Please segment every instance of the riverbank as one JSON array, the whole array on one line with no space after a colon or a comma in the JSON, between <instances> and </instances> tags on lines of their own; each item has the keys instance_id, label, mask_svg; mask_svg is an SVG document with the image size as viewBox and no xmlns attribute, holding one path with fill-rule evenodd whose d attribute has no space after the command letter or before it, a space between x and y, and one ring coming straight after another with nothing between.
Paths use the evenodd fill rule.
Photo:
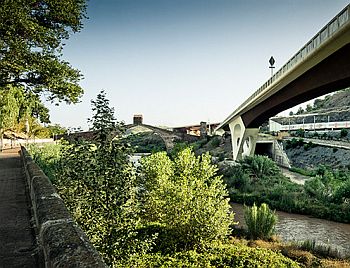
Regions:
<instances>
[{"instance_id":1,"label":"riverbank","mask_svg":"<svg viewBox=\"0 0 350 268\"><path fill-rule=\"evenodd\" d=\"M278 221L275 229L276 231L276 235L281 238L282 241L287 242L294 242L315 241L317 244L329 247L339 252L340 256L344 258L348 255L350 257L350 224L339 223L298 214L288 213L280 211L276 211L278 217ZM231 203L235 216L235 221L238 222L237 228L246 228L244 217L244 205L236 203Z\"/></svg>"}]
</instances>

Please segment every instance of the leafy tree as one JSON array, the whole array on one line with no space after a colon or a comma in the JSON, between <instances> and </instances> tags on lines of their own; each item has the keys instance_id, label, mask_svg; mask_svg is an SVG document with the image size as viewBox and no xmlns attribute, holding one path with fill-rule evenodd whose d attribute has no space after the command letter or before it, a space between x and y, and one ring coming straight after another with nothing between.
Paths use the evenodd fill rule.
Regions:
<instances>
[{"instance_id":1,"label":"leafy tree","mask_svg":"<svg viewBox=\"0 0 350 268\"><path fill-rule=\"evenodd\" d=\"M230 226L233 222L233 215L230 211L230 207L227 192L220 176L215 175L217 170L215 166L211 164L211 158L209 154L205 154L197 158L190 148L186 148L178 153L173 161L163 152L156 153L142 160L140 194L143 205L143 221L148 222L159 223L162 228L161 232L166 233L165 237L160 234L163 242L168 248L177 249L190 249L204 246L216 240L220 240L230 233Z\"/></svg>"},{"instance_id":2,"label":"leafy tree","mask_svg":"<svg viewBox=\"0 0 350 268\"><path fill-rule=\"evenodd\" d=\"M78 140L74 142L63 151L62 160L62 172L58 182L58 187L67 205L73 213L77 221L90 238L92 242L104 258L108 265L117 266L118 262L144 252L150 245L149 241L142 242L137 239L138 216L137 203L135 197L135 176L132 165L129 160L130 149L122 137L122 125L115 120L113 108L110 108L104 92L100 92L92 104L94 114L91 120L93 130L96 134L93 141Z\"/></svg>"},{"instance_id":3,"label":"leafy tree","mask_svg":"<svg viewBox=\"0 0 350 268\"><path fill-rule=\"evenodd\" d=\"M82 76L80 71L71 67L68 62L61 59L65 39L68 39L71 33L79 32L82 28L82 20L85 16L86 8L86 4L85 0L8 0L2 0L0 7L0 89L7 85L21 85L25 86L25 90L38 94L42 92L46 92L45 96L52 101L56 100L76 103L83 92L82 88L78 84Z\"/></svg>"},{"instance_id":4,"label":"leafy tree","mask_svg":"<svg viewBox=\"0 0 350 268\"><path fill-rule=\"evenodd\" d=\"M296 115L303 114L304 113L304 109L301 107L299 107L296 113Z\"/></svg>"},{"instance_id":5,"label":"leafy tree","mask_svg":"<svg viewBox=\"0 0 350 268\"><path fill-rule=\"evenodd\" d=\"M48 110L41 102L39 96L30 92L26 93L24 87L17 87L9 85L0 90L0 135L1 141L6 130L12 130L18 132L22 132L24 127L25 121L29 121L31 134L40 129L40 136L48 136L43 132L47 132L39 123L37 120L38 118L41 122L48 123L49 121L49 117Z\"/></svg>"}]
</instances>

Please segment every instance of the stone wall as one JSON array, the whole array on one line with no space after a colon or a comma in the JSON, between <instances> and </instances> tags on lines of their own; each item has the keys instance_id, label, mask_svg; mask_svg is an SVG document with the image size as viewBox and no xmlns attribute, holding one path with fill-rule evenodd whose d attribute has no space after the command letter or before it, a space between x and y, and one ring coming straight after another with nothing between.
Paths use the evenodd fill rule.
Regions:
<instances>
[{"instance_id":1,"label":"stone wall","mask_svg":"<svg viewBox=\"0 0 350 268\"><path fill-rule=\"evenodd\" d=\"M104 263L102 259L85 234L73 220L64 203L47 177L39 167L34 162L24 147L22 147L21 151L27 182L30 197L32 205L32 210L34 218L37 239L45 267L89 267L94 268L107 267Z\"/></svg>"}]
</instances>

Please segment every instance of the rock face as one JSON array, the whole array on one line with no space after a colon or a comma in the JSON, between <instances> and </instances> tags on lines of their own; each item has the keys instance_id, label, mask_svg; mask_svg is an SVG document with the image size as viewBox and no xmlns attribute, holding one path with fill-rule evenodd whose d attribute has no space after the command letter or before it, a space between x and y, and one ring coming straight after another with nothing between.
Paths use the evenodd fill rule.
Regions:
<instances>
[{"instance_id":1,"label":"rock face","mask_svg":"<svg viewBox=\"0 0 350 268\"><path fill-rule=\"evenodd\" d=\"M303 146L299 146L301 147L287 149L286 152L291 162L292 166L303 168L314 168L321 164L329 166L336 168L345 167L350 167L350 150L334 148L322 146L316 146L307 150L305 150Z\"/></svg>"}]
</instances>

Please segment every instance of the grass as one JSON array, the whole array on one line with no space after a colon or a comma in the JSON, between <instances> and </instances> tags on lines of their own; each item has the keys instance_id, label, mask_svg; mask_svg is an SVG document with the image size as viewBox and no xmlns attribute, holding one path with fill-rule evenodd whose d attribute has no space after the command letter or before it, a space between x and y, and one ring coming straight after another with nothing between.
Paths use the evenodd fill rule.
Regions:
<instances>
[{"instance_id":1,"label":"grass","mask_svg":"<svg viewBox=\"0 0 350 268\"><path fill-rule=\"evenodd\" d=\"M350 259L340 259L339 254L338 256L332 255L334 254L327 255L328 252L335 251L327 249L330 247L321 247L317 244L311 241L307 241L303 243L285 243L280 241L278 237L274 237L268 241L264 240L247 240L243 238L230 237L230 242L234 244L239 244L244 245L255 248L259 248L268 249L273 251L278 252L287 257L300 264L304 267L333 267L337 268L344 267L350 267Z\"/></svg>"}]
</instances>

